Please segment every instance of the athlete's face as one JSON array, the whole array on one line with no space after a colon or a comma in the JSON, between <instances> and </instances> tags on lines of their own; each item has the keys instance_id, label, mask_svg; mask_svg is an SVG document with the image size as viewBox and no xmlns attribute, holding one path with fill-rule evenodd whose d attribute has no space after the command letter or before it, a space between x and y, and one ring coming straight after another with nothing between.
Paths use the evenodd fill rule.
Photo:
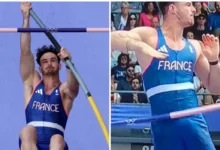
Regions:
<instances>
[{"instance_id":1,"label":"athlete's face","mask_svg":"<svg viewBox=\"0 0 220 150\"><path fill-rule=\"evenodd\" d=\"M40 64L41 64L39 68L39 69L43 75L51 76L56 75L58 74L61 67L61 64L59 64L57 56L53 53L49 52L47 53L46 53L43 55L42 56L40 59Z\"/></svg>"},{"instance_id":2,"label":"athlete's face","mask_svg":"<svg viewBox=\"0 0 220 150\"><path fill-rule=\"evenodd\" d=\"M196 10L195 9L191 2L176 2L174 6L173 7L173 8L172 7L172 5L170 9L173 9L172 12L173 12L180 21L185 29L185 27L187 27L192 26L194 23L194 15Z\"/></svg>"}]
</instances>

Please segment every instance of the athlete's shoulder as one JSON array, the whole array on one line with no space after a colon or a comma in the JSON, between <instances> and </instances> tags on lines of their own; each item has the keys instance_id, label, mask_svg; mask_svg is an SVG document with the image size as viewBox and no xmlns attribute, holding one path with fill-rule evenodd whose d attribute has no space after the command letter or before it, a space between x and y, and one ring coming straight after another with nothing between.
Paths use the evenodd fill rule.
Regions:
<instances>
[{"instance_id":1,"label":"athlete's shoulder","mask_svg":"<svg viewBox=\"0 0 220 150\"><path fill-rule=\"evenodd\" d=\"M201 44L200 43L201 41L193 39L188 39L188 41L192 44L195 49L200 51L201 49Z\"/></svg>"},{"instance_id":2,"label":"athlete's shoulder","mask_svg":"<svg viewBox=\"0 0 220 150\"><path fill-rule=\"evenodd\" d=\"M145 26L143 27L137 27L129 31L139 33L140 35L144 35L144 36L153 34L157 33L157 30L154 28Z\"/></svg>"},{"instance_id":3,"label":"athlete's shoulder","mask_svg":"<svg viewBox=\"0 0 220 150\"><path fill-rule=\"evenodd\" d=\"M194 48L197 54L197 59L199 57L202 51L201 46L201 41L193 39L188 39L189 43L191 43L191 44Z\"/></svg>"}]
</instances>

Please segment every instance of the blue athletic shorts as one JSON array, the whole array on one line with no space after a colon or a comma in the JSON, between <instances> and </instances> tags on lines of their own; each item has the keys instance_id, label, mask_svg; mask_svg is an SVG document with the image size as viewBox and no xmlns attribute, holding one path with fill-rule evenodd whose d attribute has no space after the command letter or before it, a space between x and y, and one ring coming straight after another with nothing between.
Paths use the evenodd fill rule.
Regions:
<instances>
[{"instance_id":1,"label":"blue athletic shorts","mask_svg":"<svg viewBox=\"0 0 220 150\"><path fill-rule=\"evenodd\" d=\"M177 119L166 121L152 122L152 132L153 136L154 150L215 150L215 148L210 135L209 132L206 122L202 114L201 114L193 116L187 117L181 119Z\"/></svg>"},{"instance_id":2,"label":"blue athletic shorts","mask_svg":"<svg viewBox=\"0 0 220 150\"><path fill-rule=\"evenodd\" d=\"M37 143L37 146L38 150L49 150L49 145L51 144L47 143ZM19 137L19 147L21 150L21 143L22 143ZM65 150L69 150L68 147L67 142L66 145L64 149Z\"/></svg>"}]
</instances>

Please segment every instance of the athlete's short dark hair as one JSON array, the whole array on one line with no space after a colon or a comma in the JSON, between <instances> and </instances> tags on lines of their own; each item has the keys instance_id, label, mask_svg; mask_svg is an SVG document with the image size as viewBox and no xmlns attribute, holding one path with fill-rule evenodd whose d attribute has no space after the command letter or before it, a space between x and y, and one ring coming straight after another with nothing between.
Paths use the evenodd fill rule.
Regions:
<instances>
[{"instance_id":1,"label":"athlete's short dark hair","mask_svg":"<svg viewBox=\"0 0 220 150\"><path fill-rule=\"evenodd\" d=\"M163 16L166 15L167 11L168 10L166 10L169 5L175 3L173 2L158 2L159 6Z\"/></svg>"},{"instance_id":2,"label":"athlete's short dark hair","mask_svg":"<svg viewBox=\"0 0 220 150\"><path fill-rule=\"evenodd\" d=\"M40 59L44 54L49 52L54 53L57 57L59 63L60 61L60 59L57 54L58 54L58 52L54 46L50 45L49 46L43 45L42 47L37 49L36 60L39 65L40 65Z\"/></svg>"}]
</instances>

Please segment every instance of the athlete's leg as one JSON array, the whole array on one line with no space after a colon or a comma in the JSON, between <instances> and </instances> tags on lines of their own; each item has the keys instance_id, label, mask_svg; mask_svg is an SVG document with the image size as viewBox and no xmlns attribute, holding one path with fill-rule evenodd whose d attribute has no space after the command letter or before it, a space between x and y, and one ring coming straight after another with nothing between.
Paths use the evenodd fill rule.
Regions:
<instances>
[{"instance_id":1,"label":"athlete's leg","mask_svg":"<svg viewBox=\"0 0 220 150\"><path fill-rule=\"evenodd\" d=\"M183 126L185 132L183 132L184 138L184 142L186 145L186 149L189 150L193 150L197 149L202 150L215 150L215 148L210 135L209 132L206 122L202 115L197 115L195 116L184 118L187 119L187 125Z\"/></svg>"},{"instance_id":2,"label":"athlete's leg","mask_svg":"<svg viewBox=\"0 0 220 150\"><path fill-rule=\"evenodd\" d=\"M36 129L32 126L28 125L22 129L20 134L21 146L21 150L37 150L37 136Z\"/></svg>"},{"instance_id":3,"label":"athlete's leg","mask_svg":"<svg viewBox=\"0 0 220 150\"><path fill-rule=\"evenodd\" d=\"M173 121L174 120L170 121L163 121L155 123L152 123L152 130L153 138L154 150L185 150L184 145L182 140L181 131L178 130L178 121Z\"/></svg>"},{"instance_id":4,"label":"athlete's leg","mask_svg":"<svg viewBox=\"0 0 220 150\"><path fill-rule=\"evenodd\" d=\"M50 140L50 150L64 150L64 148L66 144L63 137L61 135L57 134L56 134L52 136Z\"/></svg>"}]
</instances>

